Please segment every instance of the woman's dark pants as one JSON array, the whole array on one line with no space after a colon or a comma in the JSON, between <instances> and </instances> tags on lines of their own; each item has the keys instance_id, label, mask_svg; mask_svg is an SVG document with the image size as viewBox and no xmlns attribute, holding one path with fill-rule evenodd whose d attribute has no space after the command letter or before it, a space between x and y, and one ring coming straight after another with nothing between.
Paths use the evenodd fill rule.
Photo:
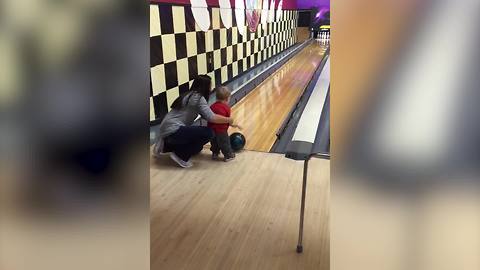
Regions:
<instances>
[{"instance_id":1,"label":"woman's dark pants","mask_svg":"<svg viewBox=\"0 0 480 270\"><path fill-rule=\"evenodd\" d=\"M173 152L184 161L188 161L193 155L200 153L203 148L203 146L213 138L214 134L212 129L208 127L200 126L182 126L174 133L165 138L165 152Z\"/></svg>"}]
</instances>

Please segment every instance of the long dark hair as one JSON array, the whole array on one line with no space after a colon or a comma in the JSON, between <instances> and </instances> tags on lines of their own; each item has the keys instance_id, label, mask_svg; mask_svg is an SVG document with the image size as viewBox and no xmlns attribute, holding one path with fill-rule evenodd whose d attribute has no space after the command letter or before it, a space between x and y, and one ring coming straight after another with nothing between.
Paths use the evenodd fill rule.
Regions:
<instances>
[{"instance_id":1,"label":"long dark hair","mask_svg":"<svg viewBox=\"0 0 480 270\"><path fill-rule=\"evenodd\" d=\"M198 75L194 80L192 85L189 91L184 93L181 95L172 103L171 108L173 109L177 109L177 110L181 109L188 104L190 98L193 93L197 93L204 97L208 103L210 94L211 84L211 79L212 78L207 75ZM185 96L187 96L188 94L188 98L184 106L183 101L183 100Z\"/></svg>"}]
</instances>

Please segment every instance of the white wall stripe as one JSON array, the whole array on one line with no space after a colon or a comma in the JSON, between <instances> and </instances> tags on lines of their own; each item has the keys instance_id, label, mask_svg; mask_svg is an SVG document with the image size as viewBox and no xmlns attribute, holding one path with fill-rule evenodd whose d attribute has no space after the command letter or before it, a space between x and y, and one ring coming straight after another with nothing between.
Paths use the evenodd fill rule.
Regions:
<instances>
[{"instance_id":1,"label":"white wall stripe","mask_svg":"<svg viewBox=\"0 0 480 270\"><path fill-rule=\"evenodd\" d=\"M315 142L316 135L321 115L323 111L323 106L325 102L327 96L328 90L330 83L330 59L329 56L318 79L316 83L313 91L301 116L293 137L291 141L302 141L311 143Z\"/></svg>"}]
</instances>

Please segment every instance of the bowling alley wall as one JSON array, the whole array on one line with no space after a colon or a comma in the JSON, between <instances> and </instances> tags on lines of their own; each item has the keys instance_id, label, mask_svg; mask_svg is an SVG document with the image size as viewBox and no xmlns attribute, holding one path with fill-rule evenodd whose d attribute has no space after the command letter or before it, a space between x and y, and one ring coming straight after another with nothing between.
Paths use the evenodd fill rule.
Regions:
<instances>
[{"instance_id":1,"label":"bowling alley wall","mask_svg":"<svg viewBox=\"0 0 480 270\"><path fill-rule=\"evenodd\" d=\"M161 121L170 108L170 106L179 95L189 90L195 76L201 74L208 74L212 79L213 87L226 83L295 44L298 14L295 0L184 0L170 1L166 0L156 1L151 0L150 6L150 122L156 122Z\"/></svg>"}]
</instances>

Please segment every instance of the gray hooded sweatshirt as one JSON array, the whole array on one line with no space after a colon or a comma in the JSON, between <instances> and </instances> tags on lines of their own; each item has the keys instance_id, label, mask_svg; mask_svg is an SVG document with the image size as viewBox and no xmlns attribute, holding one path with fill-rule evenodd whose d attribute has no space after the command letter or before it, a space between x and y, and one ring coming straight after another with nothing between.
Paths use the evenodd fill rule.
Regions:
<instances>
[{"instance_id":1,"label":"gray hooded sweatshirt","mask_svg":"<svg viewBox=\"0 0 480 270\"><path fill-rule=\"evenodd\" d=\"M182 126L191 126L199 115L208 121L212 121L214 114L210 108L205 98L198 93L194 92L186 95L183 99L182 102L184 106L179 110L173 109L169 112L167 114L160 124L159 133L158 135L162 138L165 138L170 135L174 133Z\"/></svg>"}]
</instances>

